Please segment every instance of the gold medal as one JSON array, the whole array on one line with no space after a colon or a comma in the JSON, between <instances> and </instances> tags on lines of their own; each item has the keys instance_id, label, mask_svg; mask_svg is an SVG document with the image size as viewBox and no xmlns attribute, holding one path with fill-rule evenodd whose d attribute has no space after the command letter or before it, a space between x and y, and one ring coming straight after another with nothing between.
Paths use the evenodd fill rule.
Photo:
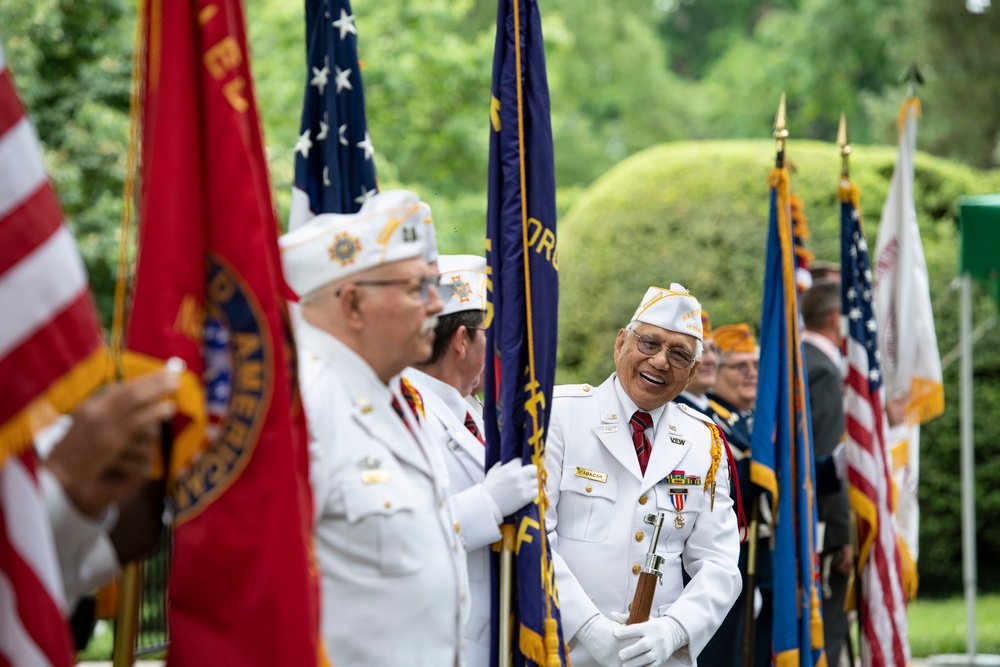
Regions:
<instances>
[{"instance_id":1,"label":"gold medal","mask_svg":"<svg viewBox=\"0 0 1000 667\"><path fill-rule=\"evenodd\" d=\"M684 528L685 524L685 520L682 514L678 513L675 515L674 524L675 528L680 529Z\"/></svg>"}]
</instances>

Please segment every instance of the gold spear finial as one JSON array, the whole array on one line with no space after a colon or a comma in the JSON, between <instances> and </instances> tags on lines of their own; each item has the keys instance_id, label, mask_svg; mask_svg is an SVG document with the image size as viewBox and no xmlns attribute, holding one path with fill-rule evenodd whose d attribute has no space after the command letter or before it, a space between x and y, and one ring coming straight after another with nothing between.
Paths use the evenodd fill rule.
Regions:
<instances>
[{"instance_id":1,"label":"gold spear finial","mask_svg":"<svg viewBox=\"0 0 1000 667\"><path fill-rule=\"evenodd\" d=\"M780 156L784 153L785 141L789 134L786 124L786 94L782 92L777 112L774 123L774 130L773 135L776 140L776 149L779 154L779 161L782 160Z\"/></svg>"},{"instance_id":2,"label":"gold spear finial","mask_svg":"<svg viewBox=\"0 0 1000 667\"><path fill-rule=\"evenodd\" d=\"M837 142L840 147L840 154L842 158L842 176L846 179L849 175L849 156L851 152L851 148L848 135L846 121L846 115L842 111L840 119L838 131Z\"/></svg>"}]
</instances>

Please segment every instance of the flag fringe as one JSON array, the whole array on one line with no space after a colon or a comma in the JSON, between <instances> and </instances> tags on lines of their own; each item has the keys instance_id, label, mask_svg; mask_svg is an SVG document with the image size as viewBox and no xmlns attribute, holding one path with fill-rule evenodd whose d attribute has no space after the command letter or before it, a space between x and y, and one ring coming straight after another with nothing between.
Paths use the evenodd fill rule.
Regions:
<instances>
[{"instance_id":1,"label":"flag fringe","mask_svg":"<svg viewBox=\"0 0 1000 667\"><path fill-rule=\"evenodd\" d=\"M922 424L942 414L945 406L943 384L935 381L914 377L911 382L910 399L907 409L907 413L911 421L915 421Z\"/></svg>"},{"instance_id":2,"label":"flag fringe","mask_svg":"<svg viewBox=\"0 0 1000 667\"><path fill-rule=\"evenodd\" d=\"M800 650L797 648L774 654L774 667L800 667Z\"/></svg>"},{"instance_id":3,"label":"flag fringe","mask_svg":"<svg viewBox=\"0 0 1000 667\"><path fill-rule=\"evenodd\" d=\"M911 601L916 599L919 582L919 578L916 561L913 557L905 541L901 535L897 535L897 546L900 558L900 575L903 588L907 601Z\"/></svg>"},{"instance_id":4,"label":"flag fringe","mask_svg":"<svg viewBox=\"0 0 1000 667\"><path fill-rule=\"evenodd\" d=\"M55 381L42 393L0 426L0 466L8 456L20 454L32 446L34 434L51 423L61 414L69 411L101 385L110 380L112 367L107 349L103 345L80 361Z\"/></svg>"},{"instance_id":5,"label":"flag fringe","mask_svg":"<svg viewBox=\"0 0 1000 667\"><path fill-rule=\"evenodd\" d=\"M859 547L857 566L859 572L863 570L869 556L871 547L878 532L878 516L877 509L873 501L856 487L851 485L848 490L850 506L856 513L860 521L864 521L868 527L868 531Z\"/></svg>"},{"instance_id":6,"label":"flag fringe","mask_svg":"<svg viewBox=\"0 0 1000 667\"><path fill-rule=\"evenodd\" d=\"M544 665L548 667L558 667L560 664L559 659L557 621L552 618L544 619L544 625L545 639L522 622L520 626L519 639L519 648L523 656L539 665ZM566 667L571 667L568 656L570 651L568 646L564 646L566 657ZM552 660L554 654L554 663Z\"/></svg>"},{"instance_id":7,"label":"flag fringe","mask_svg":"<svg viewBox=\"0 0 1000 667\"><path fill-rule=\"evenodd\" d=\"M188 417L190 421L174 436L171 453L169 480L175 479L178 471L184 469L204 447L206 440L207 417L203 385L200 378L187 368L181 377L180 386L173 398L178 412ZM166 361L131 350L125 350L122 359L124 378L132 378L160 370L164 367ZM153 479L162 479L164 474L162 456L155 456L150 476Z\"/></svg>"}]
</instances>

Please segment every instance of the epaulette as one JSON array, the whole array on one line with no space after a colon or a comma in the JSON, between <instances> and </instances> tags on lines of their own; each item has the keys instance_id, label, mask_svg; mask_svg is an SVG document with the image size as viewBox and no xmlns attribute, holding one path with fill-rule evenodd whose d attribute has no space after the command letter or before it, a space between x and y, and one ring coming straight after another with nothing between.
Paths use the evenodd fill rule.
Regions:
<instances>
[{"instance_id":1,"label":"epaulette","mask_svg":"<svg viewBox=\"0 0 1000 667\"><path fill-rule=\"evenodd\" d=\"M677 403L678 407L684 413L691 417L701 421L714 424L714 421L708 416L696 409L684 403Z\"/></svg>"},{"instance_id":2,"label":"epaulette","mask_svg":"<svg viewBox=\"0 0 1000 667\"><path fill-rule=\"evenodd\" d=\"M574 384L558 385L553 388L553 398L566 397L585 397L594 395L597 389L592 385L586 384Z\"/></svg>"},{"instance_id":3,"label":"epaulette","mask_svg":"<svg viewBox=\"0 0 1000 667\"><path fill-rule=\"evenodd\" d=\"M729 420L731 415L731 411L727 409L717 402L709 398L709 404L712 409L718 414L721 419L725 420Z\"/></svg>"}]
</instances>

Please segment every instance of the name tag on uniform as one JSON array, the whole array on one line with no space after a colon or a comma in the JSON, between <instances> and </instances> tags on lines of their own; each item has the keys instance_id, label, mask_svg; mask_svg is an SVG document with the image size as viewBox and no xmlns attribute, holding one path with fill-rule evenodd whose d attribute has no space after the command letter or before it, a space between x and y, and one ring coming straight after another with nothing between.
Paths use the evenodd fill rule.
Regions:
<instances>
[{"instance_id":1,"label":"name tag on uniform","mask_svg":"<svg viewBox=\"0 0 1000 667\"><path fill-rule=\"evenodd\" d=\"M575 467L575 475L584 478L603 483L607 482L608 475L605 473L601 473L579 467Z\"/></svg>"},{"instance_id":2,"label":"name tag on uniform","mask_svg":"<svg viewBox=\"0 0 1000 667\"><path fill-rule=\"evenodd\" d=\"M601 428L602 433L608 434L611 433L615 433L619 431L619 426L605 426Z\"/></svg>"},{"instance_id":3,"label":"name tag on uniform","mask_svg":"<svg viewBox=\"0 0 1000 667\"><path fill-rule=\"evenodd\" d=\"M374 470L366 470L361 472L361 479L364 484L374 484L385 483L390 480L390 471L383 469L378 469Z\"/></svg>"}]
</instances>

